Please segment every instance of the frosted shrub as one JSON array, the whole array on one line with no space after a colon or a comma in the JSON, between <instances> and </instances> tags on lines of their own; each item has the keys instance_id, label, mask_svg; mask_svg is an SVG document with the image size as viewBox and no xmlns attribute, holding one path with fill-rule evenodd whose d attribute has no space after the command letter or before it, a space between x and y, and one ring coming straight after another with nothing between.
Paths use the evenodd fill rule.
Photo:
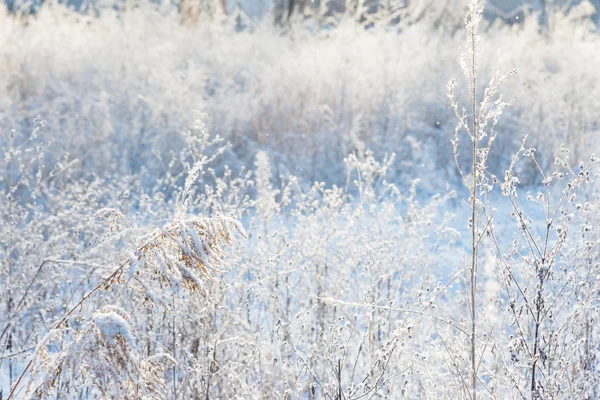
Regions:
<instances>
[{"instance_id":1,"label":"frosted shrub","mask_svg":"<svg viewBox=\"0 0 600 400\"><path fill-rule=\"evenodd\" d=\"M453 195L435 197L430 204L420 205L416 198L416 183L407 195L385 180L387 171L394 162L393 156L380 163L368 152L363 158L349 157L347 161L348 179L346 188L330 187L317 183L307 191L302 191L293 179L281 189L270 191L265 153L259 156L261 191L258 198L277 198L282 212L277 216L264 210L250 221L248 253L239 260L240 275L231 286L235 292L229 297L240 300L244 317L238 323L259 336L248 344L258 348L262 368L262 390L276 397L310 397L380 395L400 389L397 382L387 378L395 373L408 373L415 360L402 352L407 329L413 332L420 317L413 315L428 305L427 292L434 289L436 282L427 271L435 263L431 248L437 248L441 253L453 239L453 233L447 227L448 220L435 221L436 210ZM397 208L405 208L404 217L398 217ZM289 228L282 216L293 222L293 229ZM409 312L406 319L397 319L405 310Z\"/></svg>"},{"instance_id":2,"label":"frosted shrub","mask_svg":"<svg viewBox=\"0 0 600 400\"><path fill-rule=\"evenodd\" d=\"M496 137L496 125L504 109L514 102L504 102L501 96L490 106L499 86L517 71L504 74L494 71L482 100L478 101L479 39L478 27L482 11L477 1L470 1L468 14L465 21L467 33L466 48L461 63L470 92L471 111L460 110L455 98L456 81L449 82L448 93L458 123L453 145L457 168L469 195L471 241L470 264L463 270L468 279L466 286L471 324L468 354L470 369L466 371L457 368L463 390L470 390L470 398L475 399L482 388L490 395L517 396L536 398L555 398L566 393L588 398L596 388L579 381L592 366L588 364L579 372L569 368L575 361L566 356L575 350L569 347L578 340L570 336L565 328L576 322L581 303L571 302L569 307L561 300L578 298L588 309L594 288L585 295L567 294L578 286L589 287L595 278L579 278L577 285L572 282L581 263L596 245L591 242L575 251L565 251L571 230L588 211L589 205L572 205L585 183L592 182L594 155L588 163L581 163L577 171L572 171L568 158L569 150L562 145L563 157L556 160L558 168L550 175L546 175L533 148L525 149L525 137L520 149L513 157L501 180L490 171L487 161ZM520 157L528 159L541 178L544 191L527 199L541 208L542 217L532 218L519 200L518 179L516 169ZM511 249L497 233L496 216L503 200L509 203L516 226ZM461 131L466 133L472 146L470 171L467 175L459 157L459 135ZM555 182L565 187L556 200ZM482 250L487 248L485 267L481 272ZM480 297L483 291L488 298L484 307ZM487 280L483 289L481 279L482 271ZM489 320L485 325L480 314ZM470 375L469 384L464 377Z\"/></svg>"},{"instance_id":3,"label":"frosted shrub","mask_svg":"<svg viewBox=\"0 0 600 400\"><path fill-rule=\"evenodd\" d=\"M86 246L86 237L81 235L87 224L80 216L90 213L98 199L94 191L103 184L99 181L92 183L84 190L74 173L75 160L66 155L52 161L46 153L47 144L43 139L45 121L38 119L32 132L24 134L15 130L7 130L2 126L0 141L3 156L0 162L0 251L2 262L0 277L2 285L0 309L2 317L0 333L3 355L15 353L25 355L36 342L35 337L46 329L46 320L64 311L65 303L77 285L81 272L75 262L75 254L86 254L90 263L94 264L95 252L99 248ZM10 359L4 359L0 360L8 382L13 383L19 373ZM23 321L23 315L32 317Z\"/></svg>"},{"instance_id":4,"label":"frosted shrub","mask_svg":"<svg viewBox=\"0 0 600 400\"><path fill-rule=\"evenodd\" d=\"M546 175L540 168L539 172L546 191L526 199L538 206L546 224L538 228L515 194L514 189L505 187L519 235L512 245L512 249L498 250L507 299L503 302L510 312L509 320L512 328L505 331L515 345L511 349L510 361L505 361L506 372L517 390L528 388L533 398L554 398L568 392L570 396L592 398L598 389L596 385L587 383L585 378L597 368L592 349L580 349L579 345L589 333L582 333L589 329L590 319L594 317L597 304L598 282L594 267L590 266L591 256L597 252L597 241L593 240L592 230L588 224L591 205L586 201L579 203L577 198L585 193L585 186L597 172L592 162L582 163L576 172L570 169L567 162L561 160L552 174ZM522 154L539 167L532 148ZM562 191L552 189L564 187ZM585 316L579 317L583 309Z\"/></svg>"},{"instance_id":5,"label":"frosted shrub","mask_svg":"<svg viewBox=\"0 0 600 400\"><path fill-rule=\"evenodd\" d=\"M160 399L166 389L159 378L162 358L140 358L129 314L122 309L102 309L91 316L91 322L81 324L71 319L85 320L75 312L100 297L118 299L113 295L96 296L100 289L115 289L116 282L124 284L124 295L138 293L142 296L128 296L138 304L148 301L165 304L166 290L178 292L178 288L193 290L200 288L203 279L211 279L210 271L224 264L224 246L231 244L234 232L244 233L240 224L227 218L186 217L184 208L199 168L211 161L210 157L191 157L197 159L178 200L178 220L145 235L140 234L145 228L134 228L119 210L109 207L93 212L101 203L126 209L131 202L130 193L140 189L135 181L124 180L123 187L106 187L100 178L87 185L72 176L77 160L71 161L66 157L51 168L46 167L39 133L46 121L40 121L30 136L11 131L2 137L4 153L2 172L3 209L2 253L5 257L7 268L2 270L2 281L8 290L3 292L3 305L8 318L3 321L2 338L4 351L10 356L1 360L7 367L7 378L12 387L9 396L22 395L23 391L33 396L52 396L57 393L73 393L93 395L97 391L115 397L139 397L139 393L148 393ZM187 133L190 150L215 144L209 138L201 135L193 138ZM11 358L33 352L30 360L24 369L16 367ZM138 210L146 210L148 198L138 191L135 200ZM110 266L126 247L133 256L119 261L116 269ZM113 378L126 372L131 379L121 386L114 384ZM25 324L17 324L18 316L38 315ZM25 387L19 385L29 369L33 375ZM37 335L46 331L53 326L38 345L32 343ZM107 358L88 359L87 354L96 356L105 350ZM97 221L106 221L104 230ZM123 195L115 196L113 191L121 191ZM44 217L46 211L53 216Z\"/></svg>"},{"instance_id":6,"label":"frosted shrub","mask_svg":"<svg viewBox=\"0 0 600 400\"><path fill-rule=\"evenodd\" d=\"M200 279L211 279L209 272L223 263L224 252L222 246L231 243L234 232L244 233L240 224L230 219L208 219L196 218L170 224L140 240L133 259L123 264L86 294L81 299L55 326L36 347L33 357L17 381L9 396L13 395L26 371L31 368L33 377L25 391L44 398L56 385L57 380L62 381L66 388L58 388L59 393L70 392L71 388L83 394L90 385L104 396L123 398L146 398L146 393L152 398L162 398L166 390L159 373L163 368L158 361L165 358L175 363L171 356L155 357L145 361L140 361L129 314L120 308L105 307L92 315L92 321L84 324L80 329L69 329L71 315L99 289L109 290L116 282L141 287L144 299L168 307L164 292L165 288L175 290L179 287L193 292L205 286ZM112 210L101 210L100 215L107 217L120 214ZM55 345L57 339L59 350L50 355L46 347ZM151 281L158 281L161 292L152 292ZM127 264L129 273L126 280L122 275ZM119 378L124 375L128 377L122 384ZM35 376L40 374L40 368L43 372L37 383ZM134 276L135 282L129 283ZM77 379L83 379L79 385ZM84 363L80 362L83 355Z\"/></svg>"},{"instance_id":7,"label":"frosted shrub","mask_svg":"<svg viewBox=\"0 0 600 400\"><path fill-rule=\"evenodd\" d=\"M162 371L176 363L168 354L157 354L145 360L141 358L128 313L116 307L106 306L93 314L91 320L77 329L52 329L37 346L30 380L25 390L28 396L39 398L52 398L58 394L67 395L76 388L76 392L92 397L97 396L127 399L131 398L158 399L164 398L166 394Z\"/></svg>"}]
</instances>

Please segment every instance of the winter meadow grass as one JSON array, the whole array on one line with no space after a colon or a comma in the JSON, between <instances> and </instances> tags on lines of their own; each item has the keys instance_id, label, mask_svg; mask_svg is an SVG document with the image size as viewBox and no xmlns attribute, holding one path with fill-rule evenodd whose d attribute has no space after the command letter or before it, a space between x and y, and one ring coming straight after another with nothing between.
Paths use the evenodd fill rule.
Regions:
<instances>
[{"instance_id":1,"label":"winter meadow grass","mask_svg":"<svg viewBox=\"0 0 600 400\"><path fill-rule=\"evenodd\" d=\"M0 11L0 398L89 399L594 399L600 397L600 211L597 160L600 60L596 2L544 2L543 12L527 9L520 18L496 18L476 0L461 2L423 0L348 4L341 12L330 3L314 2L290 14L262 2L261 13L244 12L244 3L203 2L199 11L191 4L86 2L78 12L50 1L32 13Z\"/></svg>"}]
</instances>

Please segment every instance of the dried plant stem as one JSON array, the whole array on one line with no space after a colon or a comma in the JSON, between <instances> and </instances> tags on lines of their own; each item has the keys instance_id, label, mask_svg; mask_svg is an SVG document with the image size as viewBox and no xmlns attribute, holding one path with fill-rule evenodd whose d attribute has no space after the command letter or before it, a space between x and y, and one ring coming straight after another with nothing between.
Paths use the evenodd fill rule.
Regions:
<instances>
[{"instance_id":1,"label":"dried plant stem","mask_svg":"<svg viewBox=\"0 0 600 400\"><path fill-rule=\"evenodd\" d=\"M540 332L539 331L541 321L542 293L543 277L540 277L540 286L537 297L536 302L536 308L535 331L534 336L533 359L532 367L531 386L531 391L532 399L538 398L536 387L536 367L538 355L539 341Z\"/></svg>"},{"instance_id":2,"label":"dried plant stem","mask_svg":"<svg viewBox=\"0 0 600 400\"><path fill-rule=\"evenodd\" d=\"M101 282L83 296L78 303L71 308L61 319L54 327L53 329L59 329L70 317L75 311L79 307L96 292L99 288L110 286L113 280L123 269L123 265L121 265L113 272L108 276L100 281ZM12 388L8 396L7 400L11 400L13 397L23 378L33 363L33 359L34 355L32 357L18 378L16 382Z\"/></svg>"},{"instance_id":3,"label":"dried plant stem","mask_svg":"<svg viewBox=\"0 0 600 400\"><path fill-rule=\"evenodd\" d=\"M471 347L470 351L471 365L471 383L472 399L476 400L477 388L476 343L476 303L477 264L478 238L476 220L477 196L477 163L478 141L478 131L477 96L476 92L477 84L476 57L476 33L473 29L471 32L472 52L471 67L472 81L471 94L473 118L472 137L472 179L471 202L471 222L472 246L470 278L471 328Z\"/></svg>"}]
</instances>

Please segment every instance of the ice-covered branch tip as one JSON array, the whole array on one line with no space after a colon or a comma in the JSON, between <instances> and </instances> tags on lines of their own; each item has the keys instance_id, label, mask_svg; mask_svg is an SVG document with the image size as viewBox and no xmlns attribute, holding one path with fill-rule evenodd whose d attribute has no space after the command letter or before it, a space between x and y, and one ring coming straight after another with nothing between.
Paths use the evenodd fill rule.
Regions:
<instances>
[{"instance_id":1,"label":"ice-covered branch tip","mask_svg":"<svg viewBox=\"0 0 600 400\"><path fill-rule=\"evenodd\" d=\"M242 224L233 219L222 217L213 218L195 217L188 219L184 219L172 222L142 238L136 252L132 258L129 274L129 278L143 271L149 269L162 286L181 286L191 291L198 290L202 285L201 277L211 279L210 271L219 271L221 266L225 264L225 246L233 243L234 236L238 234L245 238L246 234Z\"/></svg>"}]
</instances>

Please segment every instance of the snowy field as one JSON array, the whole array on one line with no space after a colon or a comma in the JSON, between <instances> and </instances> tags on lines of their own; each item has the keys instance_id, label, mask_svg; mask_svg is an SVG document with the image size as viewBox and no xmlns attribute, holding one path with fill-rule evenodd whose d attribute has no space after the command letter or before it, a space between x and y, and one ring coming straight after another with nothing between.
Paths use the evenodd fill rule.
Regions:
<instances>
[{"instance_id":1,"label":"snowy field","mask_svg":"<svg viewBox=\"0 0 600 400\"><path fill-rule=\"evenodd\" d=\"M70 8L52 1L0 6L0 399L523 399L600 399L600 190L596 154L600 157L600 2L589 0L504 1L442 0L235 2L185 0L181 3L73 1Z\"/></svg>"}]
</instances>

